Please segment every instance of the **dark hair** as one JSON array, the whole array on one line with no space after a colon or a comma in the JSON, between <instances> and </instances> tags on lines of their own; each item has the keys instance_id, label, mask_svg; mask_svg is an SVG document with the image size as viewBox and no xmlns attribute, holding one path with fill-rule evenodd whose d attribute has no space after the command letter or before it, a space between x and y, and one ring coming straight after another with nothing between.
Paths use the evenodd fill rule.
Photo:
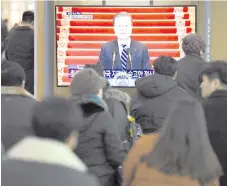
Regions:
<instances>
[{"instance_id":1,"label":"dark hair","mask_svg":"<svg viewBox=\"0 0 227 186\"><path fill-rule=\"evenodd\" d=\"M22 16L22 21L27 23L31 23L34 22L34 12L30 11L25 11Z\"/></svg>"},{"instance_id":2,"label":"dark hair","mask_svg":"<svg viewBox=\"0 0 227 186\"><path fill-rule=\"evenodd\" d=\"M166 173L166 174L183 176L190 177L195 180L198 180L202 185L208 183L212 180L218 178L222 174L222 170L218 160L212 148L208 137L206 125L205 118L202 106L199 102L192 99L187 99L181 100L174 104L165 122L161 131L160 137L155 146L152 152L145 156L141 158L141 161L147 163L149 167L154 167Z\"/></svg>"},{"instance_id":3,"label":"dark hair","mask_svg":"<svg viewBox=\"0 0 227 186\"><path fill-rule=\"evenodd\" d=\"M116 19L120 17L129 17L131 20L131 24L133 21L131 15L128 13L123 11L118 13L114 16L113 21L113 25L115 25Z\"/></svg>"},{"instance_id":4,"label":"dark hair","mask_svg":"<svg viewBox=\"0 0 227 186\"><path fill-rule=\"evenodd\" d=\"M4 60L3 61L1 65L1 86L22 86L22 84L25 79L25 73L23 69L19 64L12 61Z\"/></svg>"},{"instance_id":5,"label":"dark hair","mask_svg":"<svg viewBox=\"0 0 227 186\"><path fill-rule=\"evenodd\" d=\"M32 125L35 135L39 137L46 138L51 138L62 142L66 140L74 129L77 130L79 129L75 127L77 126L79 127L77 120L77 116L75 115L82 114L82 111L78 110L75 110L75 106L74 108L72 104L67 98L59 97L51 97L37 103L34 107L32 117Z\"/></svg>"},{"instance_id":6,"label":"dark hair","mask_svg":"<svg viewBox=\"0 0 227 186\"><path fill-rule=\"evenodd\" d=\"M199 77L199 81L202 82L202 78L205 74L209 79L219 79L222 83L227 84L227 61L221 60L216 60L218 61L214 61L210 63L207 63L204 67Z\"/></svg>"},{"instance_id":7,"label":"dark hair","mask_svg":"<svg viewBox=\"0 0 227 186\"><path fill-rule=\"evenodd\" d=\"M91 68L96 71L99 75L103 77L104 75L103 71L105 71L101 68L103 67L101 65L99 61L98 63L94 64L87 64L83 67L86 69L87 68ZM109 82L108 84L108 80L107 83L105 87L103 89L103 93L105 93L110 87Z\"/></svg>"},{"instance_id":8,"label":"dark hair","mask_svg":"<svg viewBox=\"0 0 227 186\"><path fill-rule=\"evenodd\" d=\"M195 54L200 55L201 53L199 52L205 52L206 46L206 45L203 39L197 34L190 34L186 35L183 39L182 44L182 48L185 54Z\"/></svg>"},{"instance_id":9,"label":"dark hair","mask_svg":"<svg viewBox=\"0 0 227 186\"><path fill-rule=\"evenodd\" d=\"M157 73L163 75L167 75L173 77L175 74L177 69L177 65L178 63L174 58L167 56L161 56L156 59L155 59L154 63L154 67L155 73Z\"/></svg>"}]
</instances>

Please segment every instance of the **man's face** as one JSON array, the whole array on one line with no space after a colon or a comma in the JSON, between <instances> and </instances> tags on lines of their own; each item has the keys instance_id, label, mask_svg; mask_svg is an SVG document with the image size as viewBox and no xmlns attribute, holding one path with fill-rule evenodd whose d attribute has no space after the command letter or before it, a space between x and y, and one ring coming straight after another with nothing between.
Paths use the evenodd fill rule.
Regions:
<instances>
[{"instance_id":1,"label":"man's face","mask_svg":"<svg viewBox=\"0 0 227 186\"><path fill-rule=\"evenodd\" d=\"M201 84L200 85L202 97L205 98L209 97L213 92L217 90L220 85L219 81L216 79L212 80L210 79L205 75L203 75Z\"/></svg>"},{"instance_id":2,"label":"man's face","mask_svg":"<svg viewBox=\"0 0 227 186\"><path fill-rule=\"evenodd\" d=\"M123 17L118 17L115 19L115 23L114 27L115 35L116 35L118 39L122 40L129 39L132 33L132 25L131 18L127 16L121 16Z\"/></svg>"}]
</instances>

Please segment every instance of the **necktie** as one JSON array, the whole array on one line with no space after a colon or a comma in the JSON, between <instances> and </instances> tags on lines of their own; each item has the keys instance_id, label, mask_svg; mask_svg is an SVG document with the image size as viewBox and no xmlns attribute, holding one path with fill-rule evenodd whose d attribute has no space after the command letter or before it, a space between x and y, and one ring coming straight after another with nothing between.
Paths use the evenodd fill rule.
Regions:
<instances>
[{"instance_id":1,"label":"necktie","mask_svg":"<svg viewBox=\"0 0 227 186\"><path fill-rule=\"evenodd\" d=\"M121 62L123 70L126 71L127 69L127 62L128 58L126 45L124 44L122 44L123 50L121 54Z\"/></svg>"}]
</instances>

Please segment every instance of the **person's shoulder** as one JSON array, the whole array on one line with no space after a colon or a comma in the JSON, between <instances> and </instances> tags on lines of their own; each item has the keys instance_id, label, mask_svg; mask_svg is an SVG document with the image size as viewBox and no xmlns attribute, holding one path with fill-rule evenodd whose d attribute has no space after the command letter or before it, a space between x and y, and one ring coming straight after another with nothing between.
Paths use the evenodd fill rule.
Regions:
<instances>
[{"instance_id":1,"label":"person's shoulder","mask_svg":"<svg viewBox=\"0 0 227 186\"><path fill-rule=\"evenodd\" d=\"M140 149L141 150L145 148L146 150L150 151L154 146L159 138L160 134L156 133L152 133L150 134L146 134L141 136L139 140L137 140L137 141L134 146L135 146L136 149Z\"/></svg>"},{"instance_id":2,"label":"person's shoulder","mask_svg":"<svg viewBox=\"0 0 227 186\"><path fill-rule=\"evenodd\" d=\"M134 45L145 48L147 46L145 44L136 40L132 39L131 42L134 42Z\"/></svg>"}]
</instances>

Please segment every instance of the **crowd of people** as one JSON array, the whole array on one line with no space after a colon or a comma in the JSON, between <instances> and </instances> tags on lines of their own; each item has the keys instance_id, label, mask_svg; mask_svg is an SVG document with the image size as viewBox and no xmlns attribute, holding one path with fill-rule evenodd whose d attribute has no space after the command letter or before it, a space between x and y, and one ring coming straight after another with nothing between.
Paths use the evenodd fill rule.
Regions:
<instances>
[{"instance_id":1,"label":"crowd of people","mask_svg":"<svg viewBox=\"0 0 227 186\"><path fill-rule=\"evenodd\" d=\"M205 42L198 34L189 34L183 39L182 46L185 56L178 61L168 56L160 56L153 62L154 74L136 80L136 93L132 98L126 93L118 89L110 87L107 80L103 77L103 71L100 63L92 65L86 65L84 69L75 74L69 88L70 96L66 98L53 96L42 100L37 100L26 83L34 66L27 67L20 64L29 64L33 56L28 56L25 61L21 60L23 56L11 49L17 41L15 37L24 30L30 38L32 34L31 23L35 16L30 13L23 15L23 24L14 30L8 39L6 56L1 65L2 134L2 186L9 186L60 186L64 185L71 186L75 185L92 186L181 186L227 186L227 61L219 60L208 63L204 60ZM134 119L136 124L140 126L143 133L135 143L129 143L129 115ZM29 48L18 47L28 55L33 44L27 39Z\"/></svg>"}]
</instances>

